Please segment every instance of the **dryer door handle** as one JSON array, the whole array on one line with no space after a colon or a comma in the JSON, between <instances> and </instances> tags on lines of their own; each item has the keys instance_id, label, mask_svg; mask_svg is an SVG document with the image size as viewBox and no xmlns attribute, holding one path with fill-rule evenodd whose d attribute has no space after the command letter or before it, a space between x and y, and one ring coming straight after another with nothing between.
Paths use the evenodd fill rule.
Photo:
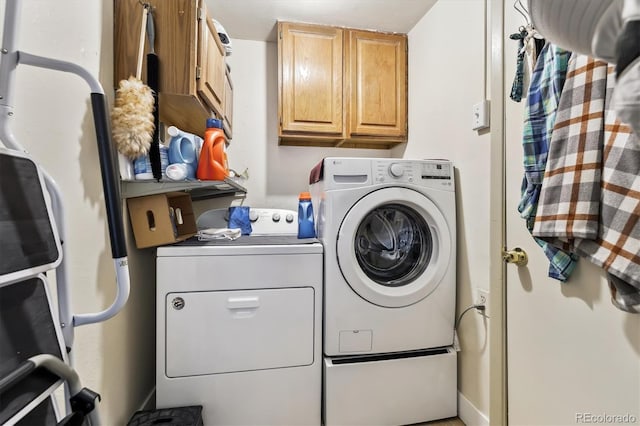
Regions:
<instances>
[{"instance_id":1,"label":"dryer door handle","mask_svg":"<svg viewBox=\"0 0 640 426\"><path fill-rule=\"evenodd\" d=\"M260 305L259 296L252 296L250 297L229 297L227 300L227 308L231 310L246 309L257 309Z\"/></svg>"}]
</instances>

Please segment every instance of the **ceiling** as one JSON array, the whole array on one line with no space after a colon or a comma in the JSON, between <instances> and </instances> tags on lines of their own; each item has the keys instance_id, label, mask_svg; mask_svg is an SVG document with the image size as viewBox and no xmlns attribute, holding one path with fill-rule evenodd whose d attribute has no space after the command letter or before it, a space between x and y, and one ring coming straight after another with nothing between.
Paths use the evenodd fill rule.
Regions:
<instances>
[{"instance_id":1,"label":"ceiling","mask_svg":"<svg viewBox=\"0 0 640 426\"><path fill-rule=\"evenodd\" d=\"M391 32L408 33L437 0L205 0L210 15L222 25L230 38L263 41L276 41L275 24L279 20L323 24Z\"/></svg>"}]
</instances>

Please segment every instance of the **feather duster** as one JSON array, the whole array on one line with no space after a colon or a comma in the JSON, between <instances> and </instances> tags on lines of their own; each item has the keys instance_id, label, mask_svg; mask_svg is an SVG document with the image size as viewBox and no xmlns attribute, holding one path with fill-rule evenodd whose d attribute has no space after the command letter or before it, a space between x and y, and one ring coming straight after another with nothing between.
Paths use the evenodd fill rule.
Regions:
<instances>
[{"instance_id":1,"label":"feather duster","mask_svg":"<svg viewBox=\"0 0 640 426\"><path fill-rule=\"evenodd\" d=\"M138 79L132 76L128 79L120 81L116 94L114 107L111 114L112 126L112 135L119 152L132 160L148 153L151 143L155 126L153 113L154 109L154 99L152 90Z\"/></svg>"},{"instance_id":2,"label":"feather duster","mask_svg":"<svg viewBox=\"0 0 640 426\"><path fill-rule=\"evenodd\" d=\"M154 119L155 99L153 90L141 80L145 35L149 13L150 5L142 2L142 11L136 71L136 75L119 82L119 87L116 91L114 106L111 113L112 131L112 136L120 153L132 160L148 154L152 142L156 125Z\"/></svg>"}]
</instances>

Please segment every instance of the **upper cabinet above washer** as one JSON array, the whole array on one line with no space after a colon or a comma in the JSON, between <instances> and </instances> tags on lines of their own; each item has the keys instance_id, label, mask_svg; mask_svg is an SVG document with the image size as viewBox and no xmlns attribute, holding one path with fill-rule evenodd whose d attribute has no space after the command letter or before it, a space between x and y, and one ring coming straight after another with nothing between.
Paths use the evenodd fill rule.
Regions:
<instances>
[{"instance_id":1,"label":"upper cabinet above washer","mask_svg":"<svg viewBox=\"0 0 640 426\"><path fill-rule=\"evenodd\" d=\"M407 35L374 32L316 25L280 22L278 26L279 104L279 137L281 145L332 146L367 148L387 148L407 141Z\"/></svg>"},{"instance_id":2,"label":"upper cabinet above washer","mask_svg":"<svg viewBox=\"0 0 640 426\"><path fill-rule=\"evenodd\" d=\"M343 88L343 31L337 28L298 24L280 23L279 38L280 111L281 117L280 136L308 133L318 135L341 137L344 129Z\"/></svg>"},{"instance_id":3,"label":"upper cabinet above washer","mask_svg":"<svg viewBox=\"0 0 640 426\"><path fill-rule=\"evenodd\" d=\"M385 137L406 142L407 132L407 39L405 35L385 34L367 31L348 30L348 49L346 57L348 61L345 77L350 79L349 87L349 98L350 134L352 138L367 136Z\"/></svg>"}]
</instances>

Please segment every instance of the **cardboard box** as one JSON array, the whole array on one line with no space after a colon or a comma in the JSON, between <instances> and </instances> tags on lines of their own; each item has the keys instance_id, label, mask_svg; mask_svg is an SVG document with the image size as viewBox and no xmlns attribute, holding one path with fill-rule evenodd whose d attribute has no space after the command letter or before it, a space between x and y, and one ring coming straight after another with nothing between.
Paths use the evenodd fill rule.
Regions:
<instances>
[{"instance_id":1,"label":"cardboard box","mask_svg":"<svg viewBox=\"0 0 640 426\"><path fill-rule=\"evenodd\" d=\"M182 192L170 192L161 194L132 198L127 200L128 209L137 248L145 248L180 242L196 234L197 230L190 194Z\"/></svg>"}]
</instances>

